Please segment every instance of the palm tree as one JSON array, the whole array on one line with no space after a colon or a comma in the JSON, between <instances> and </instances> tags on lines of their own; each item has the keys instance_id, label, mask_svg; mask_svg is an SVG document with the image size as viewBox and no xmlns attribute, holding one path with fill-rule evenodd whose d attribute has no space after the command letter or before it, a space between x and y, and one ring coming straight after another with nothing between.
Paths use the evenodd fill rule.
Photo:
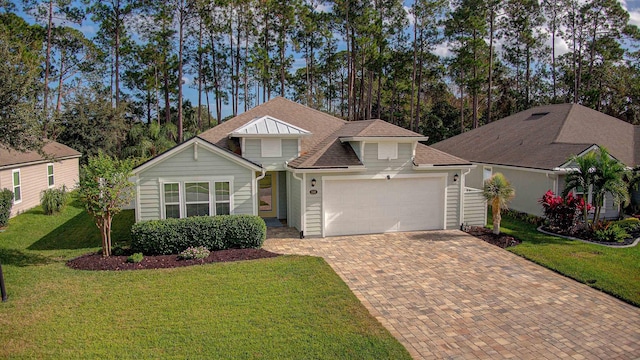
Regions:
<instances>
[{"instance_id":1,"label":"palm tree","mask_svg":"<svg viewBox=\"0 0 640 360\"><path fill-rule=\"evenodd\" d=\"M598 161L597 154L594 152L590 152L582 156L572 156L568 161L576 165L576 169L568 172L565 178L565 188L563 192L563 197L565 197L575 189L583 192L585 203L587 203L587 195L595 179L595 171ZM588 207L585 205L582 210L583 220L585 226L588 226Z\"/></svg>"},{"instance_id":2,"label":"palm tree","mask_svg":"<svg viewBox=\"0 0 640 360\"><path fill-rule=\"evenodd\" d=\"M490 203L492 207L493 223L493 234L500 234L501 209L507 209L507 204L515 195L515 190L507 180L502 173L495 173L493 176L485 181L483 195Z\"/></svg>"},{"instance_id":3,"label":"palm tree","mask_svg":"<svg viewBox=\"0 0 640 360\"><path fill-rule=\"evenodd\" d=\"M618 205L629 201L629 196L628 187L625 181L628 172L625 166L610 155L608 151L603 147L599 147L597 151L592 151L580 157L574 156L569 160L577 165L577 169L568 172L565 181L565 188L562 194L565 196L574 189L578 189L583 191L585 195L591 189L592 199L592 204L595 209L593 224L598 224L604 201L605 194L610 194L613 198L614 204ZM588 220L587 205L583 209L584 223L588 225Z\"/></svg>"},{"instance_id":4,"label":"palm tree","mask_svg":"<svg viewBox=\"0 0 640 360\"><path fill-rule=\"evenodd\" d=\"M611 156L605 148L600 147L598 166L596 167L595 178L593 189L593 204L596 210L594 218L594 224L598 224L602 206L604 205L604 198L605 194L610 194L613 198L614 205L626 204L629 200L629 194L628 187L624 179L628 177L628 171L624 165Z\"/></svg>"}]
</instances>

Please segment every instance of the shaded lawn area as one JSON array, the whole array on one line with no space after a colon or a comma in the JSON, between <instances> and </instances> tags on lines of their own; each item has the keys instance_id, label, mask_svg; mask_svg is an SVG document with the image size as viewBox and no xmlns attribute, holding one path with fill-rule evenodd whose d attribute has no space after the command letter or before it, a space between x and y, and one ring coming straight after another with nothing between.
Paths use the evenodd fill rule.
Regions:
<instances>
[{"instance_id":1,"label":"shaded lawn area","mask_svg":"<svg viewBox=\"0 0 640 360\"><path fill-rule=\"evenodd\" d=\"M268 359L279 358L350 359L410 359L409 353L368 312L322 258L293 256L232 263L217 263L183 268L116 272L94 272L73 270L66 267L64 261L80 254L99 250L100 240L98 230L78 203L73 203L61 214L49 218L36 209L12 219L6 232L0 234L0 252L9 298L8 303L0 303L0 358L78 358L187 358ZM133 221L133 211L126 211L113 222L117 230L113 238L128 242L128 229Z\"/></svg>"},{"instance_id":2,"label":"shaded lawn area","mask_svg":"<svg viewBox=\"0 0 640 360\"><path fill-rule=\"evenodd\" d=\"M536 226L504 215L501 224L501 231L522 240L522 244L506 249L514 253L571 278L614 296L634 305L640 306L640 246L629 248L612 248L543 234L536 231ZM491 225L491 219L489 214L489 228Z\"/></svg>"}]
</instances>

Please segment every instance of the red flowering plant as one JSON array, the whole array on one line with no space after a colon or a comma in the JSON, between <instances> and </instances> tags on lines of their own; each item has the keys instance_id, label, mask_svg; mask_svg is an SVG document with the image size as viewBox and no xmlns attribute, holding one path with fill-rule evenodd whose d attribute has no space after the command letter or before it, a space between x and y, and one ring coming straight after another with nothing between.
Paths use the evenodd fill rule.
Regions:
<instances>
[{"instance_id":1,"label":"red flowering plant","mask_svg":"<svg viewBox=\"0 0 640 360\"><path fill-rule=\"evenodd\" d=\"M564 233L572 233L576 231L581 219L580 215L586 206L588 212L593 206L585 202L583 198L574 196L571 192L564 198L560 195L556 195L549 189L539 201L543 207L544 213L548 226L553 230Z\"/></svg>"}]
</instances>

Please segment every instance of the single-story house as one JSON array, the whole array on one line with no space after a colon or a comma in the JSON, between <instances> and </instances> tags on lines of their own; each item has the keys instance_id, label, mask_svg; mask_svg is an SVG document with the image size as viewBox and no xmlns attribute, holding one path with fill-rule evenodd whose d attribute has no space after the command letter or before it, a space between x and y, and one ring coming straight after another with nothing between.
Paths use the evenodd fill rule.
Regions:
<instances>
[{"instance_id":1,"label":"single-story house","mask_svg":"<svg viewBox=\"0 0 640 360\"><path fill-rule=\"evenodd\" d=\"M563 193L565 176L568 171L575 170L575 165L567 161L574 155L581 156L602 146L608 150L612 156L630 168L640 164L640 127L631 124L578 104L556 104L536 107L513 115L450 138L432 145L432 147L469 160L477 166L467 177L467 185L473 187L481 187L484 180L497 172L503 173L516 190L516 197L509 203L512 209L536 215L542 215L542 208L538 202L546 191L551 190L558 194ZM611 197L605 196L604 216L610 218L619 216L619 206L615 205ZM590 190L586 189L588 202L592 200Z\"/></svg>"},{"instance_id":2,"label":"single-story house","mask_svg":"<svg viewBox=\"0 0 640 360\"><path fill-rule=\"evenodd\" d=\"M465 175L475 166L467 161L421 144L425 137L381 120L373 120L348 122L288 100L278 97L231 119L165 152L135 168L136 198L135 204L136 221L216 214L253 214L269 219L286 219L288 225L299 230L301 236L315 237L417 230L459 228L462 222L483 225L485 221L485 205L478 190L465 188Z\"/></svg>"},{"instance_id":3,"label":"single-story house","mask_svg":"<svg viewBox=\"0 0 640 360\"><path fill-rule=\"evenodd\" d=\"M65 145L52 141L47 141L41 150L48 156L43 157L40 153L33 151L21 152L0 147L0 189L8 189L14 192L14 201L11 213L12 217L40 204L40 196L42 191L51 188L60 188L65 185L68 189L75 189L79 179L79 159L82 155L77 151Z\"/></svg>"}]
</instances>

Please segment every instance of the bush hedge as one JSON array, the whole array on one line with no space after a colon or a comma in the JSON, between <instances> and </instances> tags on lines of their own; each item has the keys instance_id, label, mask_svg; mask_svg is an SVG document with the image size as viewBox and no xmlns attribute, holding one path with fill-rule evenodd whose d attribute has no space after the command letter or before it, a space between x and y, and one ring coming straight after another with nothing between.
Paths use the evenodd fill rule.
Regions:
<instances>
[{"instance_id":1,"label":"bush hedge","mask_svg":"<svg viewBox=\"0 0 640 360\"><path fill-rule=\"evenodd\" d=\"M13 204L13 192L8 189L0 190L0 227L4 227L7 226Z\"/></svg>"},{"instance_id":2,"label":"bush hedge","mask_svg":"<svg viewBox=\"0 0 640 360\"><path fill-rule=\"evenodd\" d=\"M266 226L264 220L257 216L249 215L220 215L210 217L206 216L183 218L145 221L134 224L131 230L132 234L132 240L131 247L133 252L141 252L147 255L155 255L178 254L190 247L202 246L212 251L233 248L260 248L266 237Z\"/></svg>"},{"instance_id":3,"label":"bush hedge","mask_svg":"<svg viewBox=\"0 0 640 360\"><path fill-rule=\"evenodd\" d=\"M62 186L64 187L58 189L54 188L49 189L41 191L41 204L43 211L46 215L51 215L55 213L61 212L64 208L69 199L69 194L66 190L66 186Z\"/></svg>"}]
</instances>

